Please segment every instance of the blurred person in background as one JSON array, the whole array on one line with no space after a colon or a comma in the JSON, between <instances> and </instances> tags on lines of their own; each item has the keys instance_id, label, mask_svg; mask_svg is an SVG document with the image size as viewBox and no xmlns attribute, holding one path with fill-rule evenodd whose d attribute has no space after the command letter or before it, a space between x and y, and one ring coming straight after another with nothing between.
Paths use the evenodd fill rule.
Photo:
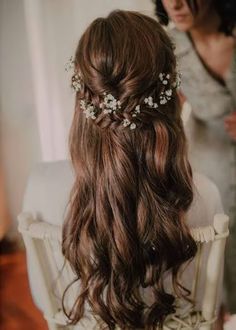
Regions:
<instances>
[{"instance_id":1,"label":"blurred person in background","mask_svg":"<svg viewBox=\"0 0 236 330\"><path fill-rule=\"evenodd\" d=\"M227 294L226 300L228 311L232 314L236 313L236 41L235 37L236 15L236 1L208 0L155 0L156 14L161 24L168 25L168 31L176 46L176 54L178 59L179 69L182 75L182 81L181 96L189 101L192 107L192 112L186 129L189 141L189 153L191 164L195 170L205 174L217 184L222 196L225 212L230 215L231 223L230 235L226 251L225 276L225 283ZM173 24L169 25L170 20Z\"/></svg>"}]
</instances>

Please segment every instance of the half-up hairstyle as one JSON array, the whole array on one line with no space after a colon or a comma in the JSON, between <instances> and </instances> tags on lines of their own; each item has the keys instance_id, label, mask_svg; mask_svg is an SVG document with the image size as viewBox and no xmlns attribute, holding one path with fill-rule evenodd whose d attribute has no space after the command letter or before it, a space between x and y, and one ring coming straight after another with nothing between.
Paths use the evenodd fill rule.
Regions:
<instances>
[{"instance_id":1,"label":"half-up hairstyle","mask_svg":"<svg viewBox=\"0 0 236 330\"><path fill-rule=\"evenodd\" d=\"M75 183L72 191L68 215L63 228L63 253L70 263L80 282L80 294L68 316L74 325L84 317L85 305L89 305L92 312L103 324L102 329L115 329L116 325L122 329L153 329L157 326L162 326L166 316L175 311L175 295L186 298L188 292L180 285L178 278L180 267L196 254L196 245L185 222L185 215L193 199L192 180L191 170L186 155L186 142L181 119L178 97L175 88L170 100L156 109L152 109L145 105L144 99L149 96L158 101L162 86L159 77L161 73L168 73L170 80L176 78L176 63L171 42L159 23L149 17L135 12L115 11L106 18L97 18L87 29L81 38L75 56L75 68L83 82L82 89L76 93L76 103L70 138L70 150L76 176ZM81 108L81 99L99 109L104 93L112 94L121 104L121 109L115 113L98 112L96 119L86 118ZM128 129L122 125L124 118L129 118L133 110L138 104L142 104L135 131ZM164 282L167 273L172 274L173 295L165 291ZM141 291L147 291L150 299L145 298Z\"/></svg>"}]
</instances>

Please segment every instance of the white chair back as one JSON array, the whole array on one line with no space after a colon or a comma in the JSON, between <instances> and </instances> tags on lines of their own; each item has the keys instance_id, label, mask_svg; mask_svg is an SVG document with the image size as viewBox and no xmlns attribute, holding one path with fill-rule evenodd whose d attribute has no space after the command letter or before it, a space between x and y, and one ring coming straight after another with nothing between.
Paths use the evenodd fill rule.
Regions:
<instances>
[{"instance_id":1,"label":"white chair back","mask_svg":"<svg viewBox=\"0 0 236 330\"><path fill-rule=\"evenodd\" d=\"M66 288L76 277L69 265L64 259L61 252L61 227L44 222L35 220L31 213L21 213L19 216L19 231L22 233L27 252L27 256L30 260L30 267L34 267L34 272L37 276L38 285L40 288L44 309L44 316L47 321L50 330L67 329L100 329L97 325L93 327L86 325L86 322L80 326L71 326L67 324L67 320L62 310L62 299L63 293ZM201 272L206 272L205 292L201 311L196 311L192 310L187 313L170 315L167 319L164 326L164 330L180 329L182 330L193 329L210 330L216 319L215 311L216 305L218 288L220 287L220 274L222 271L225 244L228 233L228 226L229 220L227 216L223 214L216 214L212 226L203 227L191 229L192 235L198 245L198 251L194 260L195 268L192 284L191 298L195 300L199 286L199 280L201 276ZM68 293L69 299L66 300L66 307L70 308L78 295L78 281L76 286L72 286ZM204 245L211 242L211 246L206 264L201 263Z\"/></svg>"}]
</instances>

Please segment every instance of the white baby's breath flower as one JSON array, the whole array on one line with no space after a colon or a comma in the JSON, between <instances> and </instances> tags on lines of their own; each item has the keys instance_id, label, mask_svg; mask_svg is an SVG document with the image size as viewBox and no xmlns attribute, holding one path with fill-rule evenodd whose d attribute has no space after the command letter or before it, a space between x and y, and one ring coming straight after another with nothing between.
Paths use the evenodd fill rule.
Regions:
<instances>
[{"instance_id":1,"label":"white baby's breath flower","mask_svg":"<svg viewBox=\"0 0 236 330\"><path fill-rule=\"evenodd\" d=\"M165 91L165 93L167 96L171 96L172 95L172 91L173 90L169 89Z\"/></svg>"},{"instance_id":2,"label":"white baby's breath flower","mask_svg":"<svg viewBox=\"0 0 236 330\"><path fill-rule=\"evenodd\" d=\"M163 105L167 103L167 99L164 97L160 100L160 104Z\"/></svg>"},{"instance_id":3,"label":"white baby's breath flower","mask_svg":"<svg viewBox=\"0 0 236 330\"><path fill-rule=\"evenodd\" d=\"M140 105L137 105L135 108L135 112L138 113L140 113Z\"/></svg>"},{"instance_id":4,"label":"white baby's breath flower","mask_svg":"<svg viewBox=\"0 0 236 330\"><path fill-rule=\"evenodd\" d=\"M131 123L130 125L130 129L133 130L136 128L136 124L135 123Z\"/></svg>"},{"instance_id":5,"label":"white baby's breath flower","mask_svg":"<svg viewBox=\"0 0 236 330\"><path fill-rule=\"evenodd\" d=\"M82 109L85 109L86 108L86 104L84 100L80 100L80 105Z\"/></svg>"},{"instance_id":6,"label":"white baby's breath flower","mask_svg":"<svg viewBox=\"0 0 236 330\"><path fill-rule=\"evenodd\" d=\"M123 126L126 127L130 125L132 123L128 120L130 119L124 119L123 122Z\"/></svg>"},{"instance_id":7,"label":"white baby's breath flower","mask_svg":"<svg viewBox=\"0 0 236 330\"><path fill-rule=\"evenodd\" d=\"M115 112L121 108L121 102L117 100L116 99L112 94L108 94L104 93L104 99L102 103L101 102L100 106L104 104L105 108L111 110L107 112L105 113L110 113Z\"/></svg>"}]
</instances>

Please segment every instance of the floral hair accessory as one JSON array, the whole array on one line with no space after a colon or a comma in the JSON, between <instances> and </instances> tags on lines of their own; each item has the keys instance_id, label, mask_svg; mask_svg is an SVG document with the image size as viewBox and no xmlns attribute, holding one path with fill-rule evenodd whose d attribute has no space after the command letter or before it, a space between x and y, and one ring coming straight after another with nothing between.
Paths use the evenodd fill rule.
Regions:
<instances>
[{"instance_id":1,"label":"floral hair accessory","mask_svg":"<svg viewBox=\"0 0 236 330\"><path fill-rule=\"evenodd\" d=\"M80 103L81 109L82 109L84 114L85 114L87 119L90 118L95 120L96 118L96 112L95 107L91 104L87 104L85 100L81 100Z\"/></svg>"},{"instance_id":2,"label":"floral hair accessory","mask_svg":"<svg viewBox=\"0 0 236 330\"><path fill-rule=\"evenodd\" d=\"M68 72L71 70L75 71L74 62L72 55L69 60L66 64L65 66L65 70Z\"/></svg>"},{"instance_id":3,"label":"floral hair accessory","mask_svg":"<svg viewBox=\"0 0 236 330\"><path fill-rule=\"evenodd\" d=\"M113 113L120 109L121 109L121 102L118 100L111 94L104 93L104 100L101 104L100 102L100 108L104 108L103 112L105 113L103 114Z\"/></svg>"},{"instance_id":4,"label":"floral hair accessory","mask_svg":"<svg viewBox=\"0 0 236 330\"><path fill-rule=\"evenodd\" d=\"M137 117L137 116L140 112L140 105L138 105L135 107L134 114L133 112L132 117Z\"/></svg>"},{"instance_id":5,"label":"floral hair accessory","mask_svg":"<svg viewBox=\"0 0 236 330\"><path fill-rule=\"evenodd\" d=\"M129 119L125 118L123 121L123 125L124 127L128 127L132 130L136 128L136 124L130 121Z\"/></svg>"},{"instance_id":6,"label":"floral hair accessory","mask_svg":"<svg viewBox=\"0 0 236 330\"><path fill-rule=\"evenodd\" d=\"M153 103L153 98L150 96L144 99L144 103L148 105L150 108L154 108L154 109L158 108L158 104L154 102Z\"/></svg>"},{"instance_id":7,"label":"floral hair accessory","mask_svg":"<svg viewBox=\"0 0 236 330\"><path fill-rule=\"evenodd\" d=\"M111 115L116 113L120 111L122 107L120 100L117 99L110 93L103 92L103 98L99 105L99 108L96 108L93 104L86 101L82 99L80 101L80 106L87 119L91 119L95 120L98 114L100 114L99 109L106 115ZM163 106L169 101L171 100L173 93L173 89L179 88L181 80L178 72L174 82L170 83L171 74L167 73L159 73L159 80L163 86L160 93L158 101L154 101L152 96L149 96L144 99L144 106L154 110L158 110L159 106ZM66 71L73 69L74 73L72 77L72 88L77 92L81 92L83 82L81 77L79 73L75 70L74 61L72 56L66 66ZM137 127L136 123L125 117L122 122L123 127L129 127L132 131ZM142 110L142 105L138 104L131 113L131 117L135 120L139 115Z\"/></svg>"},{"instance_id":8,"label":"floral hair accessory","mask_svg":"<svg viewBox=\"0 0 236 330\"><path fill-rule=\"evenodd\" d=\"M75 67L74 61L72 57L71 57L65 67L65 69L68 73L71 70L73 70L74 73L71 80L71 85L75 92L80 92L80 91L82 87L82 80L80 74L76 72Z\"/></svg>"},{"instance_id":9,"label":"floral hair accessory","mask_svg":"<svg viewBox=\"0 0 236 330\"><path fill-rule=\"evenodd\" d=\"M160 73L159 76L159 78L163 85L167 85L168 83L169 78L170 80L170 74Z\"/></svg>"},{"instance_id":10,"label":"floral hair accessory","mask_svg":"<svg viewBox=\"0 0 236 330\"><path fill-rule=\"evenodd\" d=\"M75 91L76 92L80 92L80 89L81 91L82 85L81 78L79 74L75 74L72 78L72 86Z\"/></svg>"}]
</instances>

